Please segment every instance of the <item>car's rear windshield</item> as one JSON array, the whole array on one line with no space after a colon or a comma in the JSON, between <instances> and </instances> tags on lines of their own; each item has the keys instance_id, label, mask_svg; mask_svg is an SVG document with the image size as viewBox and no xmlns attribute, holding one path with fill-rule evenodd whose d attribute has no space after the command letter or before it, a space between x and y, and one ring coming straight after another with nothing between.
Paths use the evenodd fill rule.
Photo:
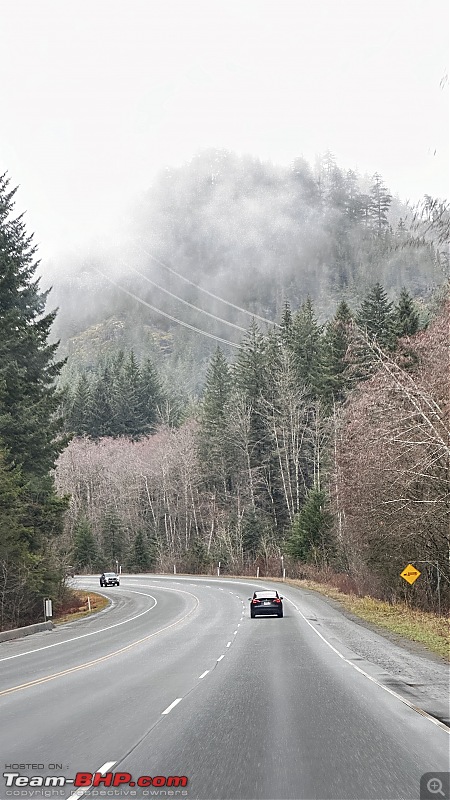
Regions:
<instances>
[{"instance_id":1,"label":"car's rear windshield","mask_svg":"<svg viewBox=\"0 0 450 800\"><path fill-rule=\"evenodd\" d=\"M256 592L255 595L256 597L273 598L277 597L277 593L273 591L269 591L265 592L265 591Z\"/></svg>"},{"instance_id":2,"label":"car's rear windshield","mask_svg":"<svg viewBox=\"0 0 450 800\"><path fill-rule=\"evenodd\" d=\"M116 574L114 573L104 573L105 577L116 577Z\"/></svg>"}]
</instances>

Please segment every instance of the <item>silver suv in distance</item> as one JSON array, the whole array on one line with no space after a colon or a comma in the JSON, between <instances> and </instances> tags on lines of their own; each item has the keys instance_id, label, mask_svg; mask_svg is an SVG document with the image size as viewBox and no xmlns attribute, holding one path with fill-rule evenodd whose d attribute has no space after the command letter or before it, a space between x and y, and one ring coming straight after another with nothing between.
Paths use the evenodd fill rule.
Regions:
<instances>
[{"instance_id":1,"label":"silver suv in distance","mask_svg":"<svg viewBox=\"0 0 450 800\"><path fill-rule=\"evenodd\" d=\"M100 587L115 586L119 586L120 582L119 578L116 573L112 572L104 572L100 577Z\"/></svg>"}]
</instances>

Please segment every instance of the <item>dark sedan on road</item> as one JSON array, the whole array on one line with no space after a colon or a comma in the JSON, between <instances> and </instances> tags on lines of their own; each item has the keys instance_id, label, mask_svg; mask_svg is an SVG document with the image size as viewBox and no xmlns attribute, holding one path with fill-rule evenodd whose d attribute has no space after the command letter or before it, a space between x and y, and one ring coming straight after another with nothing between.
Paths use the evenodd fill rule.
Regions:
<instances>
[{"instance_id":1,"label":"dark sedan on road","mask_svg":"<svg viewBox=\"0 0 450 800\"><path fill-rule=\"evenodd\" d=\"M279 595L277 591L267 590L263 590L261 591L255 591L252 598L249 598L250 602L250 617L253 618L258 615L275 615L279 617L283 617L283 597Z\"/></svg>"},{"instance_id":2,"label":"dark sedan on road","mask_svg":"<svg viewBox=\"0 0 450 800\"><path fill-rule=\"evenodd\" d=\"M115 585L119 586L120 584L119 578L116 573L112 572L105 572L100 577L100 586L104 587L111 586L115 586Z\"/></svg>"}]
</instances>

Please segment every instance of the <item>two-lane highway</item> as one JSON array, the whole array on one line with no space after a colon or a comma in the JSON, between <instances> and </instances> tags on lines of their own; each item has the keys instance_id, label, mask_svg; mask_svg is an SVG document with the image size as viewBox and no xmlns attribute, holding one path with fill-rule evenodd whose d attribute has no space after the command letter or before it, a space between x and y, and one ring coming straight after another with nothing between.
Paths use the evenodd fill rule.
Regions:
<instances>
[{"instance_id":1,"label":"two-lane highway","mask_svg":"<svg viewBox=\"0 0 450 800\"><path fill-rule=\"evenodd\" d=\"M285 586L285 618L249 618L247 598L258 584L252 581L156 576L124 577L120 587L103 591L115 602L106 613L25 639L0 644L0 752L3 765L44 765L38 772L32 767L17 770L23 775L51 774L73 779L77 772L94 772L107 765L114 772L127 772L134 776L188 776L187 792L133 787L82 789L76 797L118 797L184 796L192 798L273 798L354 798L360 800L382 798L419 798L419 784L422 773L449 771L448 732L442 724L420 713L377 680L377 673L303 611L313 602L297 590ZM76 789L70 784L47 793L42 789L4 787L0 798L71 797ZM97 579L77 579L79 586L98 589Z\"/></svg>"}]
</instances>

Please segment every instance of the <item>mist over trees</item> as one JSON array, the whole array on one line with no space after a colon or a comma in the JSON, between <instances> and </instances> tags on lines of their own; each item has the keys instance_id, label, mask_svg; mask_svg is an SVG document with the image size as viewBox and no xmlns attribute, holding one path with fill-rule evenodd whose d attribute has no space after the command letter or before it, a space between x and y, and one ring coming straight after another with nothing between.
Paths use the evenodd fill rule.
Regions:
<instances>
[{"instance_id":1,"label":"mist over trees","mask_svg":"<svg viewBox=\"0 0 450 800\"><path fill-rule=\"evenodd\" d=\"M312 166L300 157L287 168L224 151L203 151L182 167L165 169L133 208L127 244L102 254L80 257L55 281L54 298L60 309L53 333L62 339L62 353L80 361L83 369L92 367L96 358L86 345L86 329L103 351L110 346L133 351L139 360L151 353L154 364L170 387L185 386L188 395L200 396L208 363L215 347L214 342L178 325L142 304L140 300L183 321L238 345L243 332L219 321L224 319L246 330L251 319L236 308L222 303L218 298L274 321L280 319L286 300L295 311L310 297L321 324L331 317L342 299L356 309L376 278L392 301L404 286L413 298L426 299L446 278L449 266L442 260L437 239L430 235L426 222L446 212L431 201L418 212L401 202L378 174L362 176L340 167L331 153L327 153ZM193 305L217 317L206 316ZM224 346L228 358L234 349Z\"/></svg>"},{"instance_id":2,"label":"mist over trees","mask_svg":"<svg viewBox=\"0 0 450 800\"><path fill-rule=\"evenodd\" d=\"M95 558L113 563L104 522L108 517L125 566L148 564L150 568L206 571L219 561L229 571L277 569L283 554L292 569L341 570L382 596L393 597L400 591L397 562L407 556L410 539L401 525L406 546L393 557L396 535L387 544L373 508L369 476L363 493L355 466L368 448L381 457L383 437L394 435L381 426L376 444L365 438L354 457L345 450L354 439L343 435L354 412L366 437L371 436L369 401L384 359L412 376L422 360L413 343L433 313L433 297L448 273L445 227L449 216L446 206L427 198L419 209L410 209L394 196L379 173L365 177L339 167L329 152L312 167L300 158L287 169L223 151L207 151L180 168L164 170L134 209L133 235L124 253L110 256L111 271L99 261L85 264L82 279L102 295L100 315L87 320L96 324L69 340L65 381L69 398L67 428L88 438L73 442L60 460L57 473L60 491L73 493L64 538L70 554L78 524L88 527L95 543ZM139 411L127 429L120 427L123 382L115 376L116 365L124 362L132 350L139 368L149 356L164 397L177 392L179 413L142 422ZM92 421L93 396L108 383L108 428L96 428ZM85 471L96 465L88 490L68 470L72 448ZM158 315L150 306L231 343L219 345ZM433 605L436 590L430 576L422 596L416 586L417 603ZM445 546L439 533L437 549L429 546L427 552L442 561ZM73 414L81 404L86 412L80 428ZM389 392L383 395L386 421L392 404ZM386 490L393 491L392 474L385 470ZM355 496L354 518L345 505ZM89 342L100 342L101 359ZM412 547L415 557L425 540ZM255 314L253 322L239 308Z\"/></svg>"}]
</instances>

